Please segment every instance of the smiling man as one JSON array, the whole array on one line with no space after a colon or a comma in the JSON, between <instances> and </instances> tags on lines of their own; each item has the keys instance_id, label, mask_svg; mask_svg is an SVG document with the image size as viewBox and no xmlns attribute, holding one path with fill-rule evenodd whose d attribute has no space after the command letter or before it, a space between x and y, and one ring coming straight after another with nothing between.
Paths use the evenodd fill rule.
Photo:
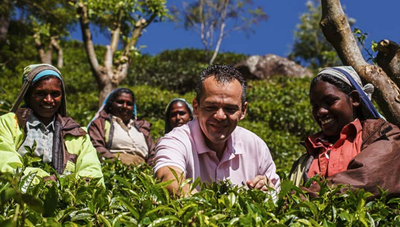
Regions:
<instances>
[{"instance_id":1,"label":"smiling man","mask_svg":"<svg viewBox=\"0 0 400 227\"><path fill-rule=\"evenodd\" d=\"M270 186L279 190L280 186L280 180L268 148L264 141L253 133L237 125L240 120L244 119L247 109L245 81L240 73L230 66L216 65L205 69L201 74L196 89L196 98L192 100L195 119L187 124L177 128L159 140L156 150L156 154L154 172L161 181L174 180L168 187L169 192L179 194L179 185L172 171L175 171L178 176L182 176L183 180L188 178L195 179L199 177L204 182L218 181L228 179L234 184L238 185L245 184L250 188L266 191ZM189 192L189 184L182 188L183 195Z\"/></svg>"}]
</instances>

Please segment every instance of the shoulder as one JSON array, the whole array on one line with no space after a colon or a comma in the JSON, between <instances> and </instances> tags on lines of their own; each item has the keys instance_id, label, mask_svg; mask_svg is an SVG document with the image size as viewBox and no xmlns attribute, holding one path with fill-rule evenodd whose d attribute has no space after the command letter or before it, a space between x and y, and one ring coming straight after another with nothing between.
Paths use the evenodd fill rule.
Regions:
<instances>
[{"instance_id":1,"label":"shoulder","mask_svg":"<svg viewBox=\"0 0 400 227\"><path fill-rule=\"evenodd\" d=\"M3 121L17 121L16 114L12 112L5 114L0 116L0 120Z\"/></svg>"},{"instance_id":2,"label":"shoulder","mask_svg":"<svg viewBox=\"0 0 400 227\"><path fill-rule=\"evenodd\" d=\"M362 122L363 130L362 128L363 137L363 141L369 140L369 138L374 137L380 137L384 135L388 137L395 135L397 135L400 133L400 129L395 125L389 122L382 119L368 119Z\"/></svg>"},{"instance_id":3,"label":"shoulder","mask_svg":"<svg viewBox=\"0 0 400 227\"><path fill-rule=\"evenodd\" d=\"M239 126L238 125L234 131L233 131L232 135L234 142L238 142L249 145L254 144L266 145L266 143L257 135L253 132L249 130Z\"/></svg>"},{"instance_id":4,"label":"shoulder","mask_svg":"<svg viewBox=\"0 0 400 227\"><path fill-rule=\"evenodd\" d=\"M270 154L270 150L264 140L263 140L258 136L254 133L244 128L238 126L234 131L231 136L231 143L233 148L238 152L245 153L247 157L251 156L255 157L259 157L261 162L263 158L268 157L272 154Z\"/></svg>"},{"instance_id":5,"label":"shoulder","mask_svg":"<svg viewBox=\"0 0 400 227\"><path fill-rule=\"evenodd\" d=\"M0 117L0 127L4 129L5 128L17 128L21 127L19 126L17 117L15 113L10 112L10 113L5 114L1 116Z\"/></svg>"},{"instance_id":6,"label":"shoulder","mask_svg":"<svg viewBox=\"0 0 400 227\"><path fill-rule=\"evenodd\" d=\"M134 120L136 126L140 129L142 128L147 130L150 131L152 124L149 122L145 120L141 119L137 120Z\"/></svg>"},{"instance_id":7,"label":"shoulder","mask_svg":"<svg viewBox=\"0 0 400 227\"><path fill-rule=\"evenodd\" d=\"M76 137L84 136L87 134L85 130L81 127L82 126L70 117L66 116L61 116L59 113L56 119L57 119L57 121L61 126L62 133L65 135L70 135Z\"/></svg>"},{"instance_id":8,"label":"shoulder","mask_svg":"<svg viewBox=\"0 0 400 227\"><path fill-rule=\"evenodd\" d=\"M188 124L177 127L176 127L171 131L160 138L159 142L171 140L179 141L186 144L186 143L190 142L192 135L192 133Z\"/></svg>"}]
</instances>

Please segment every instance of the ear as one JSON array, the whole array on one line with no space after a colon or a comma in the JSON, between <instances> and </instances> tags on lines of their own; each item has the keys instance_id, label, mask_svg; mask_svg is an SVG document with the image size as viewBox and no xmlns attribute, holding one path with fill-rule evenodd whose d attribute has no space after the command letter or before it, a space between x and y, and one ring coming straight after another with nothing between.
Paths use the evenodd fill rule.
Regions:
<instances>
[{"instance_id":1,"label":"ear","mask_svg":"<svg viewBox=\"0 0 400 227\"><path fill-rule=\"evenodd\" d=\"M192 103L193 111L193 115L197 117L198 115L199 108L199 104L196 99L197 98L193 98Z\"/></svg>"},{"instance_id":2,"label":"ear","mask_svg":"<svg viewBox=\"0 0 400 227\"><path fill-rule=\"evenodd\" d=\"M352 103L352 104L355 108L359 107L361 103L361 99L359 94L358 91L354 90L348 95L350 96L350 100Z\"/></svg>"},{"instance_id":3,"label":"ear","mask_svg":"<svg viewBox=\"0 0 400 227\"><path fill-rule=\"evenodd\" d=\"M240 120L243 120L245 117L247 110L248 103L246 102L245 102L242 108L242 114L241 112Z\"/></svg>"}]
</instances>

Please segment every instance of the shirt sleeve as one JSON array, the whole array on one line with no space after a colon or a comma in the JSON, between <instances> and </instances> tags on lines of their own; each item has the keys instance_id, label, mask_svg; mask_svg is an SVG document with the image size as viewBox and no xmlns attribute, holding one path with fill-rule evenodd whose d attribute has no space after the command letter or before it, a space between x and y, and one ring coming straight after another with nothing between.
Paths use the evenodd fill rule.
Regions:
<instances>
[{"instance_id":1,"label":"shirt sleeve","mask_svg":"<svg viewBox=\"0 0 400 227\"><path fill-rule=\"evenodd\" d=\"M18 167L22 167L22 163L21 156L17 153L17 149L18 139L20 142L22 137L23 139L22 130L19 129L17 121L15 119L15 115L7 114L0 117L0 172L8 172L13 173Z\"/></svg>"},{"instance_id":2,"label":"shirt sleeve","mask_svg":"<svg viewBox=\"0 0 400 227\"><path fill-rule=\"evenodd\" d=\"M154 171L155 174L161 167L170 166L176 167L182 170L186 176L187 169L186 171L186 158L188 154L188 147L185 142L180 139L186 137L180 133L175 134L177 135L168 135L161 138L158 142L156 146L156 154L154 160L155 160Z\"/></svg>"},{"instance_id":3,"label":"shirt sleeve","mask_svg":"<svg viewBox=\"0 0 400 227\"><path fill-rule=\"evenodd\" d=\"M263 160L260 163L260 174L266 176L275 186L275 188L279 193L280 189L280 178L276 173L276 166L273 160L269 149L265 142L262 142L261 148L262 152L262 158L259 160Z\"/></svg>"}]
</instances>

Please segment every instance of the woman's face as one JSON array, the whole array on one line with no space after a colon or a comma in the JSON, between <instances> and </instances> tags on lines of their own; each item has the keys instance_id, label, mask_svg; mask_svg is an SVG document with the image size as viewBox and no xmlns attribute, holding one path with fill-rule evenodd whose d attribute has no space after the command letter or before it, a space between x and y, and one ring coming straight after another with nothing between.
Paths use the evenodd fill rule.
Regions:
<instances>
[{"instance_id":1,"label":"woman's face","mask_svg":"<svg viewBox=\"0 0 400 227\"><path fill-rule=\"evenodd\" d=\"M29 106L33 111L35 115L40 121L46 125L50 123L60 107L62 100L62 92L61 83L59 79L54 77L49 77L51 78L41 80L35 84L30 92L28 99Z\"/></svg>"},{"instance_id":2,"label":"woman's face","mask_svg":"<svg viewBox=\"0 0 400 227\"><path fill-rule=\"evenodd\" d=\"M178 102L174 102L171 106L168 116L169 124L171 129L186 124L189 120L190 122L190 116L189 111L184 103L183 103L179 101Z\"/></svg>"},{"instance_id":3,"label":"woman's face","mask_svg":"<svg viewBox=\"0 0 400 227\"><path fill-rule=\"evenodd\" d=\"M133 98L130 94L126 93L122 93L111 103L110 108L110 113L115 116L119 117L126 125L133 116L133 112L134 104Z\"/></svg>"},{"instance_id":4,"label":"woman's face","mask_svg":"<svg viewBox=\"0 0 400 227\"><path fill-rule=\"evenodd\" d=\"M359 105L358 94L355 90L349 96L340 90L334 85L327 82L321 81L316 84L310 91L310 101L312 108L312 114L314 119L321 128L323 132L328 138L330 137L334 139L334 141L338 139L341 131L343 127L356 119L356 109Z\"/></svg>"}]
</instances>

